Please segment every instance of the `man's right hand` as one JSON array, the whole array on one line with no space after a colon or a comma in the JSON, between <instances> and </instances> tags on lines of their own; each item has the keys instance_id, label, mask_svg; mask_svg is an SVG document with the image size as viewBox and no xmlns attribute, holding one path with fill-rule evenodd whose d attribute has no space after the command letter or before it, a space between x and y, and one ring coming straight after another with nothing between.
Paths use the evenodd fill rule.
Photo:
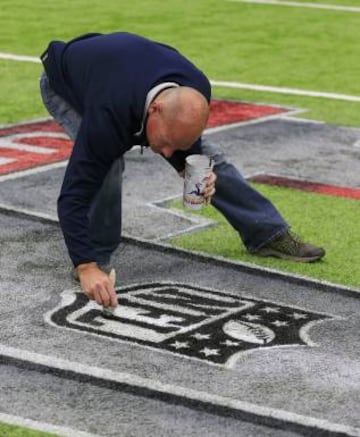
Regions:
<instances>
[{"instance_id":1,"label":"man's right hand","mask_svg":"<svg viewBox=\"0 0 360 437\"><path fill-rule=\"evenodd\" d=\"M111 306L115 308L117 305L117 297L114 286L114 281L108 274L101 270L95 262L80 264L77 268L80 280L81 286L84 292L89 299L94 300L100 305L107 307Z\"/></svg>"}]
</instances>

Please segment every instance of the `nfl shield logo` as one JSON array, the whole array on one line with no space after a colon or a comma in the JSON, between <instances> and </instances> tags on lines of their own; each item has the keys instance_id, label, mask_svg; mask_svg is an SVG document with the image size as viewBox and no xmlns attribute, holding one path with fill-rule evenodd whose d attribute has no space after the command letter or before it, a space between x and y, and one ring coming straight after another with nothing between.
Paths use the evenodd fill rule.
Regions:
<instances>
[{"instance_id":1,"label":"nfl shield logo","mask_svg":"<svg viewBox=\"0 0 360 437\"><path fill-rule=\"evenodd\" d=\"M135 343L215 364L230 366L231 357L252 349L291 345L313 345L306 332L314 323L335 318L327 314L317 313L268 301L240 296L215 290L182 284L170 283L152 283L125 287L117 290L119 305L113 315L106 315L96 303L88 300L84 294L71 290L63 291L61 305L46 315L46 320L54 325L74 330L84 331L113 339Z\"/></svg>"}]
</instances>

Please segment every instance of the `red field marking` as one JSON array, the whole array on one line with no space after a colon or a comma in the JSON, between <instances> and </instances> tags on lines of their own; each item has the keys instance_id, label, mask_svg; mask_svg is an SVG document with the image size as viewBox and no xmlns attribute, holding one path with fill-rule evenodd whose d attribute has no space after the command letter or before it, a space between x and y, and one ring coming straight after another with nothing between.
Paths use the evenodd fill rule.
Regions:
<instances>
[{"instance_id":1,"label":"red field marking","mask_svg":"<svg viewBox=\"0 0 360 437\"><path fill-rule=\"evenodd\" d=\"M233 101L217 100L212 100L210 107L210 115L207 127L216 127L222 125L230 124L239 122L252 120L266 116L288 112L288 109L276 107L246 103L241 103Z\"/></svg>"},{"instance_id":2,"label":"red field marking","mask_svg":"<svg viewBox=\"0 0 360 437\"><path fill-rule=\"evenodd\" d=\"M5 158L5 160L0 166L0 174L5 174L13 172L32 168L53 163L67 159L71 153L72 143L69 139L65 138L51 136L51 134L60 133L56 125L52 126L54 129L50 130L50 126L45 124L45 129L41 130L42 126L33 126L34 130L30 132L28 124L26 127L28 129L24 131L24 126L18 126L12 130L11 135L3 135L2 130L0 133L0 158ZM20 137L15 136L20 134ZM10 161L6 162L7 158Z\"/></svg>"},{"instance_id":3,"label":"red field marking","mask_svg":"<svg viewBox=\"0 0 360 437\"><path fill-rule=\"evenodd\" d=\"M71 152L72 144L70 140L60 138L46 137L32 137L33 143L38 146L54 149L54 152L50 154L42 154L7 148L0 148L0 157L13 159L14 161L0 165L0 174L5 174L21 170L28 169L64 160L68 158ZM22 139L21 143L29 144L30 143L29 139Z\"/></svg>"},{"instance_id":4,"label":"red field marking","mask_svg":"<svg viewBox=\"0 0 360 437\"><path fill-rule=\"evenodd\" d=\"M31 123L21 124L1 129L0 130L0 137L22 133L27 133L36 131L47 132L58 132L56 133L64 132L62 128L58 124L51 120L47 120L49 121L44 121Z\"/></svg>"},{"instance_id":5,"label":"red field marking","mask_svg":"<svg viewBox=\"0 0 360 437\"><path fill-rule=\"evenodd\" d=\"M260 175L249 178L250 181L270 185L281 186L285 187L292 188L304 191L311 192L339 197L349 198L354 199L360 200L360 189L343 187L333 185L329 185L304 181L284 177L267 175Z\"/></svg>"},{"instance_id":6,"label":"red field marking","mask_svg":"<svg viewBox=\"0 0 360 437\"><path fill-rule=\"evenodd\" d=\"M68 159L70 155L72 147L72 143L69 139L53 137L51 134L55 134L64 133L63 129L53 121L49 120L40 122L28 123L0 129L0 175L41 166ZM210 107L210 115L207 127L215 127L238 122L251 120L266 116L287 112L287 109L275 107L230 101L218 100L212 100ZM31 151L21 150L21 144L32 146ZM51 153L44 153L43 148L48 148ZM20 137L14 137L14 135L20 135ZM38 152L35 147L39 148Z\"/></svg>"}]
</instances>

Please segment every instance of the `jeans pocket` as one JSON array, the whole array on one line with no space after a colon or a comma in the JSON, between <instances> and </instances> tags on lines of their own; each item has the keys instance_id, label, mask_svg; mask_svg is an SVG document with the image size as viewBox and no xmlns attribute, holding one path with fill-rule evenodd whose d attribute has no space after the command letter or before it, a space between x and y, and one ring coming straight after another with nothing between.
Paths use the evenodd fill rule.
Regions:
<instances>
[{"instance_id":1,"label":"jeans pocket","mask_svg":"<svg viewBox=\"0 0 360 437\"><path fill-rule=\"evenodd\" d=\"M65 130L71 139L75 141L81 122L81 116L77 113L73 107L54 91L51 87L48 79L46 73L43 73L40 80L40 87L42 99L45 106L49 113Z\"/></svg>"}]
</instances>

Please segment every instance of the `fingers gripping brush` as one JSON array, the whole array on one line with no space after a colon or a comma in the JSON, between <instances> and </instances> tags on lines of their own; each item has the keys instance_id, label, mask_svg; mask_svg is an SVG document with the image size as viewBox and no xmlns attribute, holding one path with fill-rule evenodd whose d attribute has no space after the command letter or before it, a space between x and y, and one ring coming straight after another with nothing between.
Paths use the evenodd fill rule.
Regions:
<instances>
[{"instance_id":1,"label":"fingers gripping brush","mask_svg":"<svg viewBox=\"0 0 360 437\"><path fill-rule=\"evenodd\" d=\"M103 308L102 312L105 317L110 317L115 315L115 308L111 306L103 306ZM110 270L109 277L111 283L113 287L115 286L116 278L116 272L114 268Z\"/></svg>"}]
</instances>

